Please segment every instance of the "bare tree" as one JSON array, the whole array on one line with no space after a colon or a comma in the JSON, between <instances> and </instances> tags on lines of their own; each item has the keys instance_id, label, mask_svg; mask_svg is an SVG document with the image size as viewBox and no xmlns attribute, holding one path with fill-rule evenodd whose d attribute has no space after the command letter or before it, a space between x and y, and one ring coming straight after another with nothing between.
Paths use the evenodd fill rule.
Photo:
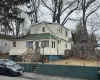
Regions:
<instances>
[{"instance_id":1,"label":"bare tree","mask_svg":"<svg viewBox=\"0 0 100 80\"><path fill-rule=\"evenodd\" d=\"M99 9L100 5L99 6L99 1L97 0L79 0L80 2L80 6L78 7L82 8L82 15L83 29L83 38L81 38L87 41L88 41L88 36L86 24L88 17L92 15L95 11Z\"/></svg>"},{"instance_id":2,"label":"bare tree","mask_svg":"<svg viewBox=\"0 0 100 80\"><path fill-rule=\"evenodd\" d=\"M94 40L95 34L99 29L100 31L100 21L97 21L96 17L95 19L93 19L95 18L91 19L89 23L90 29L90 41L92 42Z\"/></svg>"},{"instance_id":3,"label":"bare tree","mask_svg":"<svg viewBox=\"0 0 100 80\"><path fill-rule=\"evenodd\" d=\"M30 19L32 25L33 22L36 23L38 22L38 16L40 15L38 15L40 4L40 0L30 0L30 4L26 7L31 11L27 12L27 9L25 13L27 13L29 15L29 19Z\"/></svg>"},{"instance_id":4,"label":"bare tree","mask_svg":"<svg viewBox=\"0 0 100 80\"><path fill-rule=\"evenodd\" d=\"M76 10L77 10L79 4L79 0L42 0L43 5L47 8L49 9L47 10L50 10L52 14L52 22L56 22L63 25L70 19L69 16ZM61 22L61 16L63 16L63 14L67 16L64 16L64 18Z\"/></svg>"}]
</instances>

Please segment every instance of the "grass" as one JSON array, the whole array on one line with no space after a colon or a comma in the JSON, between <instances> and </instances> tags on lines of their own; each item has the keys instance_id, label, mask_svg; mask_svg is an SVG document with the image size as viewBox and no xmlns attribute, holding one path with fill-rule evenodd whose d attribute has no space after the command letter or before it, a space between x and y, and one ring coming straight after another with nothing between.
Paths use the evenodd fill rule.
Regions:
<instances>
[{"instance_id":1,"label":"grass","mask_svg":"<svg viewBox=\"0 0 100 80\"><path fill-rule=\"evenodd\" d=\"M85 66L100 66L100 61L92 60L94 61L89 60L77 59L67 59L65 60L59 60L54 62L50 62L47 64L51 64L64 65L72 65Z\"/></svg>"}]
</instances>

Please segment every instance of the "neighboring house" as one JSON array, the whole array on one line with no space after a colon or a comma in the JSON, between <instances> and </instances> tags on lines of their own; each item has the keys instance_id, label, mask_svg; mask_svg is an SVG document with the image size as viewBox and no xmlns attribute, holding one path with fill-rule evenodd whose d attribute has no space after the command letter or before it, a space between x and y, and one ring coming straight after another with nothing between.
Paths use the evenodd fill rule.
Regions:
<instances>
[{"instance_id":1,"label":"neighboring house","mask_svg":"<svg viewBox=\"0 0 100 80\"><path fill-rule=\"evenodd\" d=\"M0 35L0 53L8 53L12 47L12 39L13 37L9 35L1 34Z\"/></svg>"},{"instance_id":2,"label":"neighboring house","mask_svg":"<svg viewBox=\"0 0 100 80\"><path fill-rule=\"evenodd\" d=\"M54 60L58 59L61 55L64 55L64 50L69 49L71 49L71 43L69 41L69 29L66 28L66 27L59 25L61 24L54 23L40 22L42 23L33 24L31 27L30 34L26 36L13 40L13 44L15 44L15 46L13 45L14 46L10 52L10 55L22 55L27 49L29 47L33 48L33 50L37 47L41 48L40 49L40 55L45 55L48 59L49 60ZM15 49L15 53L14 51ZM21 51L18 51L19 50Z\"/></svg>"}]
</instances>

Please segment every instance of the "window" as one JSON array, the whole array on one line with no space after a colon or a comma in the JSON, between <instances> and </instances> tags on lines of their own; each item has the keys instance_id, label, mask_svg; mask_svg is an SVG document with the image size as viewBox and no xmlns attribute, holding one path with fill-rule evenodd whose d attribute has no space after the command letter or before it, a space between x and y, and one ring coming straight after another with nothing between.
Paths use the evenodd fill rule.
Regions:
<instances>
[{"instance_id":1,"label":"window","mask_svg":"<svg viewBox=\"0 0 100 80\"><path fill-rule=\"evenodd\" d=\"M54 49L55 47L55 41L54 43Z\"/></svg>"},{"instance_id":2,"label":"window","mask_svg":"<svg viewBox=\"0 0 100 80\"><path fill-rule=\"evenodd\" d=\"M55 43L56 42L52 41L52 48L55 48Z\"/></svg>"},{"instance_id":3,"label":"window","mask_svg":"<svg viewBox=\"0 0 100 80\"><path fill-rule=\"evenodd\" d=\"M62 33L62 27L61 29L61 35Z\"/></svg>"},{"instance_id":4,"label":"window","mask_svg":"<svg viewBox=\"0 0 100 80\"><path fill-rule=\"evenodd\" d=\"M59 28L56 30L59 31L60 34L60 28Z\"/></svg>"},{"instance_id":5,"label":"window","mask_svg":"<svg viewBox=\"0 0 100 80\"><path fill-rule=\"evenodd\" d=\"M42 41L41 43L41 47L49 47L49 40L45 41Z\"/></svg>"},{"instance_id":6,"label":"window","mask_svg":"<svg viewBox=\"0 0 100 80\"><path fill-rule=\"evenodd\" d=\"M0 67L4 67L4 65L5 65L3 60L0 60Z\"/></svg>"},{"instance_id":7,"label":"window","mask_svg":"<svg viewBox=\"0 0 100 80\"><path fill-rule=\"evenodd\" d=\"M53 47L53 40L52 42L52 49Z\"/></svg>"},{"instance_id":8,"label":"window","mask_svg":"<svg viewBox=\"0 0 100 80\"><path fill-rule=\"evenodd\" d=\"M65 44L65 48L67 48L67 44Z\"/></svg>"},{"instance_id":9,"label":"window","mask_svg":"<svg viewBox=\"0 0 100 80\"><path fill-rule=\"evenodd\" d=\"M59 28L59 33L62 34L62 28Z\"/></svg>"},{"instance_id":10,"label":"window","mask_svg":"<svg viewBox=\"0 0 100 80\"><path fill-rule=\"evenodd\" d=\"M45 32L45 27L44 28L43 26L42 31Z\"/></svg>"},{"instance_id":11,"label":"window","mask_svg":"<svg viewBox=\"0 0 100 80\"><path fill-rule=\"evenodd\" d=\"M7 45L7 42L5 42L5 45Z\"/></svg>"},{"instance_id":12,"label":"window","mask_svg":"<svg viewBox=\"0 0 100 80\"><path fill-rule=\"evenodd\" d=\"M61 42L61 40L58 40L58 44L62 43Z\"/></svg>"},{"instance_id":13,"label":"window","mask_svg":"<svg viewBox=\"0 0 100 80\"><path fill-rule=\"evenodd\" d=\"M65 36L67 36L67 31L65 31Z\"/></svg>"},{"instance_id":14,"label":"window","mask_svg":"<svg viewBox=\"0 0 100 80\"><path fill-rule=\"evenodd\" d=\"M13 47L16 47L16 42L13 42Z\"/></svg>"}]
</instances>

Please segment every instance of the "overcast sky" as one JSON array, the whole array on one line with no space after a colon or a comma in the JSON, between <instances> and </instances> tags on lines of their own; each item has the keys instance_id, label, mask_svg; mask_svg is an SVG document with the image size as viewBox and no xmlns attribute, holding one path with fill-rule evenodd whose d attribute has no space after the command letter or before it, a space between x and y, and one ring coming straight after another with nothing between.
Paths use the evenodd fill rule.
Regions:
<instances>
[{"instance_id":1,"label":"overcast sky","mask_svg":"<svg viewBox=\"0 0 100 80\"><path fill-rule=\"evenodd\" d=\"M40 23L42 21L52 22L52 19L51 12L46 8L41 5L39 11L39 19ZM66 28L73 30L71 29L75 29L78 22L76 21L69 21L63 26L68 27ZM31 21L30 23L29 16L28 15L23 12L22 11L22 15L21 15L24 19L25 17L25 26L26 28L30 27ZM81 18L82 14L81 16L82 13L78 12L74 12L70 17L74 19ZM94 19L92 20L96 19L97 21L97 18L94 18L97 16L94 14L92 15L91 15L90 19ZM18 7L24 11L27 10L27 11L29 10L25 7L22 7L20 6ZM65 12L61 18L61 22L63 20L65 15L67 14ZM100 16L99 13L100 13L100 9L97 9L99 10L95 12ZM90 29L88 26L88 30L90 30ZM89 26L88 24L86 25ZM89 20L89 19L88 18L88 20ZM100 32L100 31L99 30L99 32ZM97 31L97 33L98 33L98 32Z\"/></svg>"},{"instance_id":2,"label":"overcast sky","mask_svg":"<svg viewBox=\"0 0 100 80\"><path fill-rule=\"evenodd\" d=\"M52 22L52 16L50 15L51 13L48 9L42 6L39 7L41 7L39 11L39 19L40 23L42 21ZM75 21L71 21L69 20L64 26L70 29L75 29L76 28L76 24L79 22ZM80 17L81 19L81 17L80 13L76 12L74 12L71 16L71 18L76 19ZM29 18L26 14L22 13L25 14L21 16L25 17L25 20L27 24L26 25L26 26L30 26L30 22ZM94 14L93 14L88 18L93 19L97 19L96 15ZM95 12L99 15L100 11L100 9L97 9L99 10ZM61 18L63 21L63 16ZM26 10L26 9L25 8L25 10ZM65 15L66 15L66 14L65 13Z\"/></svg>"}]
</instances>

